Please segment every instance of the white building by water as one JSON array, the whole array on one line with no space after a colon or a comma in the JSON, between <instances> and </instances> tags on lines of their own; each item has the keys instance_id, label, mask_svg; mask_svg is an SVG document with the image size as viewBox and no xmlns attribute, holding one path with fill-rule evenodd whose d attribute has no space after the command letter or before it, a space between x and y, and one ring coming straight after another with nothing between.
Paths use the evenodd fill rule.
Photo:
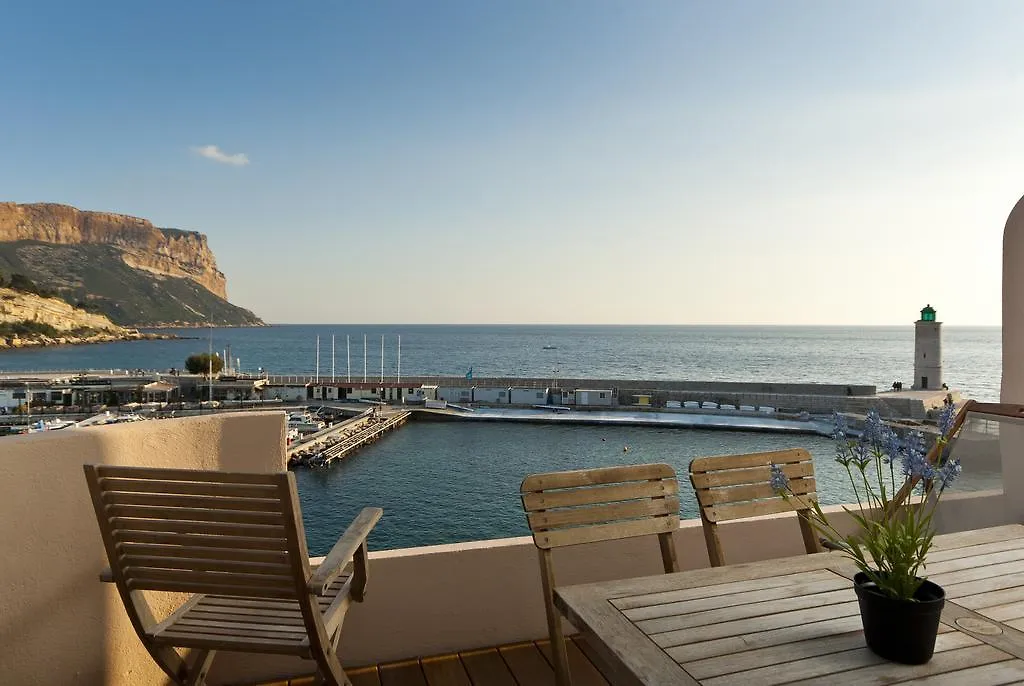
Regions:
<instances>
[{"instance_id":1,"label":"white building by water","mask_svg":"<svg viewBox=\"0 0 1024 686\"><path fill-rule=\"evenodd\" d=\"M915 350L914 379L913 386L915 390L933 390L941 388L943 384L941 341L941 322L936 321L936 310L929 305L921 310L921 317L915 324Z\"/></svg>"}]
</instances>

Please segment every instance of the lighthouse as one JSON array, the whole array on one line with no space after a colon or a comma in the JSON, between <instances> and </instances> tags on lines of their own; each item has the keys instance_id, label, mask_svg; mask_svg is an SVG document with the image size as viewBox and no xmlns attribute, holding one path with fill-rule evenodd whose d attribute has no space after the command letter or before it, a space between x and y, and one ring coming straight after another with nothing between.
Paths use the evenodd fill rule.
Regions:
<instances>
[{"instance_id":1,"label":"lighthouse","mask_svg":"<svg viewBox=\"0 0 1024 686\"><path fill-rule=\"evenodd\" d=\"M915 323L915 343L914 390L936 390L942 388L941 322L936 321L936 310L927 304L921 311L920 319Z\"/></svg>"}]
</instances>

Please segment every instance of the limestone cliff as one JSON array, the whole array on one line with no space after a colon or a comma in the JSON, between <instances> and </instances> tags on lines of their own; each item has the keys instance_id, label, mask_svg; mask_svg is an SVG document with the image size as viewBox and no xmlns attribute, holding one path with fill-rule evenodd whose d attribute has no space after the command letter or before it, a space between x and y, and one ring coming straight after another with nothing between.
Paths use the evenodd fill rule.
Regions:
<instances>
[{"instance_id":1,"label":"limestone cliff","mask_svg":"<svg viewBox=\"0 0 1024 686\"><path fill-rule=\"evenodd\" d=\"M0 202L0 275L23 274L44 290L55 292L67 302L107 316L116 324L133 327L184 326L247 326L264 324L254 313L226 301L226 280L201 233L154 227L149 221L121 214L83 211L62 204L21 204Z\"/></svg>"},{"instance_id":2,"label":"limestone cliff","mask_svg":"<svg viewBox=\"0 0 1024 686\"><path fill-rule=\"evenodd\" d=\"M79 309L58 298L48 298L0 287L0 324L9 324L27 322L43 324L63 332L82 329L104 330L114 332L123 332L122 327L116 325L106 316Z\"/></svg>"},{"instance_id":3,"label":"limestone cliff","mask_svg":"<svg viewBox=\"0 0 1024 686\"><path fill-rule=\"evenodd\" d=\"M147 333L118 326L105 316L77 308L58 298L46 297L6 288L0 288L0 349L11 348L98 343L128 340L152 339L174 337L157 334Z\"/></svg>"},{"instance_id":4,"label":"limestone cliff","mask_svg":"<svg viewBox=\"0 0 1024 686\"><path fill-rule=\"evenodd\" d=\"M148 220L121 214L85 211L70 206L50 203L28 204L0 202L0 242L37 241L42 243L66 245L111 245L121 250L124 262L129 266L167 276L189 278L221 298L227 299L226 278L217 268L214 256L207 245L206 237L200 233L154 227Z\"/></svg>"}]
</instances>

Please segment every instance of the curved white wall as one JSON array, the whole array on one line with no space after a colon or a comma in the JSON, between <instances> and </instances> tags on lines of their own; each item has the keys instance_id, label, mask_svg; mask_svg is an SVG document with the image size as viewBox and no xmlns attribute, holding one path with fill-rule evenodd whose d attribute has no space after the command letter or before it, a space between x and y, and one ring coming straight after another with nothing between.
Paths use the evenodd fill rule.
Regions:
<instances>
[{"instance_id":1,"label":"curved white wall","mask_svg":"<svg viewBox=\"0 0 1024 686\"><path fill-rule=\"evenodd\" d=\"M1024 403L1024 197L1014 207L1005 224L1003 239L1002 339L1002 377L1001 398L1002 402Z\"/></svg>"}]
</instances>

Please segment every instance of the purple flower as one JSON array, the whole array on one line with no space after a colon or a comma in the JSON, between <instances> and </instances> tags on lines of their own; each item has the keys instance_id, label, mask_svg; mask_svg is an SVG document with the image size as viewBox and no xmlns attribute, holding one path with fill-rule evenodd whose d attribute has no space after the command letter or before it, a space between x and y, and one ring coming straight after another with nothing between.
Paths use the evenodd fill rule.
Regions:
<instances>
[{"instance_id":1,"label":"purple flower","mask_svg":"<svg viewBox=\"0 0 1024 686\"><path fill-rule=\"evenodd\" d=\"M838 412L833 412L834 428L832 437L839 442L844 442L849 432L849 429L846 417Z\"/></svg>"},{"instance_id":2,"label":"purple flower","mask_svg":"<svg viewBox=\"0 0 1024 686\"><path fill-rule=\"evenodd\" d=\"M770 485L776 492L781 494L787 490L789 486L789 480L780 465L773 463L770 466Z\"/></svg>"},{"instance_id":3,"label":"purple flower","mask_svg":"<svg viewBox=\"0 0 1024 686\"><path fill-rule=\"evenodd\" d=\"M881 446L886 428L877 411L872 409L867 413L864 428L862 434L862 440L876 448Z\"/></svg>"},{"instance_id":4,"label":"purple flower","mask_svg":"<svg viewBox=\"0 0 1024 686\"><path fill-rule=\"evenodd\" d=\"M933 466L928 462L925 451L923 435L916 430L909 435L903 453L900 458L903 475L908 478L914 478L933 479L935 472Z\"/></svg>"},{"instance_id":5,"label":"purple flower","mask_svg":"<svg viewBox=\"0 0 1024 686\"><path fill-rule=\"evenodd\" d=\"M868 444L862 441L852 445L851 458L851 462L863 471L872 461L873 457L869 450Z\"/></svg>"},{"instance_id":6,"label":"purple flower","mask_svg":"<svg viewBox=\"0 0 1024 686\"><path fill-rule=\"evenodd\" d=\"M898 435L890 427L885 427L882 433L881 442L881 449L883 453L883 462L889 464L897 460L902 450L902 444Z\"/></svg>"},{"instance_id":7,"label":"purple flower","mask_svg":"<svg viewBox=\"0 0 1024 686\"><path fill-rule=\"evenodd\" d=\"M954 458L946 461L937 471L935 478L940 485L940 493L956 479L962 471L962 467L959 458Z\"/></svg>"},{"instance_id":8,"label":"purple flower","mask_svg":"<svg viewBox=\"0 0 1024 686\"><path fill-rule=\"evenodd\" d=\"M942 437L947 439L950 436L956 416L956 411L955 404L950 404L944 406L939 415L938 422L938 428Z\"/></svg>"}]
</instances>

